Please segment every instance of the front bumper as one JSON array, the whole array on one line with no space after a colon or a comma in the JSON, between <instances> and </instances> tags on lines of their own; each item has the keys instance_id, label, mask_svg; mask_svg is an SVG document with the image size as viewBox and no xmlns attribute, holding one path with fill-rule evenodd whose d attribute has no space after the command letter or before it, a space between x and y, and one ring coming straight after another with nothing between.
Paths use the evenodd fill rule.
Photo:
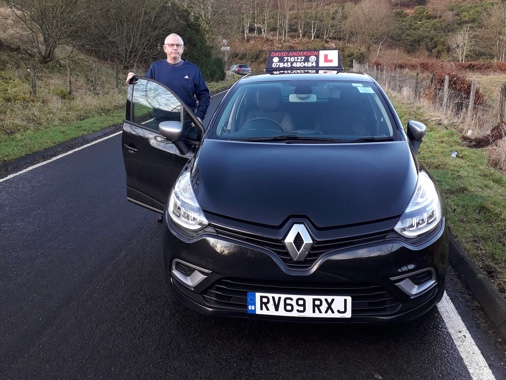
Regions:
<instances>
[{"instance_id":1,"label":"front bumper","mask_svg":"<svg viewBox=\"0 0 506 380\"><path fill-rule=\"evenodd\" d=\"M431 309L443 297L448 259L448 242L443 222L420 246L410 246L390 234L372 241L360 241L356 244L331 249L321 253L305 266L294 266L277 253L276 249L253 241L249 238L241 239L241 233L232 238L230 234L207 235L191 241L179 235L173 227L164 228L164 252L167 281L175 296L185 305L204 314L220 316L278 320L287 320L288 317L253 315L247 312L247 293L251 292L302 295L333 296L352 296L352 316L348 319L310 318L288 318L292 320L316 322L362 322L373 323L403 321L419 317Z\"/></svg>"}]
</instances>

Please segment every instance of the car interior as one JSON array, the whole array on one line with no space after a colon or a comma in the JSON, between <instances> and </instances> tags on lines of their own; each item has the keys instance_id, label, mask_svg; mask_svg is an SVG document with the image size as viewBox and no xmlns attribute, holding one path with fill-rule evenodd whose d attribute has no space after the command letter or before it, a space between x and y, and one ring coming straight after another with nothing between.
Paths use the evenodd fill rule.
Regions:
<instances>
[{"instance_id":1,"label":"car interior","mask_svg":"<svg viewBox=\"0 0 506 380\"><path fill-rule=\"evenodd\" d=\"M331 83L319 82L309 85L305 82L246 85L241 87L233 94L233 98L221 115L216 135L220 138L234 138L243 139L280 136L287 135L325 137L334 139L353 140L360 138L377 138L392 137L394 129L390 114L372 87L367 84L353 83Z\"/></svg>"},{"instance_id":2,"label":"car interior","mask_svg":"<svg viewBox=\"0 0 506 380\"><path fill-rule=\"evenodd\" d=\"M255 94L256 108L246 115L245 122L240 128L252 128L253 123L257 128L263 125L267 128L274 128L270 120L274 120L284 132L291 132L293 129L293 125L291 115L283 106L283 101L280 87L274 86L266 86L259 89ZM254 122L259 120L264 122L254 123Z\"/></svg>"}]
</instances>

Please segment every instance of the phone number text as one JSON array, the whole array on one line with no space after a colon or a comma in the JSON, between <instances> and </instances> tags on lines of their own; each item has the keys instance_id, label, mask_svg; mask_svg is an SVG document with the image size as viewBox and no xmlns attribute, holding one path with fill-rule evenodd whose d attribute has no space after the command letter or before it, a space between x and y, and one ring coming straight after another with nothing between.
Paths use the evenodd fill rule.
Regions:
<instances>
[{"instance_id":1,"label":"phone number text","mask_svg":"<svg viewBox=\"0 0 506 380\"><path fill-rule=\"evenodd\" d=\"M304 67L316 67L316 62L280 62L276 63L272 63L272 67L275 68L279 68Z\"/></svg>"}]
</instances>

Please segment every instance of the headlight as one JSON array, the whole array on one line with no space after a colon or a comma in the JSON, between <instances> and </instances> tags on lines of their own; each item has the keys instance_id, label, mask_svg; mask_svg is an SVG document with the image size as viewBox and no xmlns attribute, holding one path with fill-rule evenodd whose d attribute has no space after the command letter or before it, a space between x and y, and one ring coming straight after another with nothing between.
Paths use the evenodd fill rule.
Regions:
<instances>
[{"instance_id":1,"label":"headlight","mask_svg":"<svg viewBox=\"0 0 506 380\"><path fill-rule=\"evenodd\" d=\"M435 228L442 218L442 209L441 202L434 184L426 172L420 172L416 190L410 201L408 206L401 217L395 228L398 233L409 238L415 238Z\"/></svg>"},{"instance_id":2,"label":"headlight","mask_svg":"<svg viewBox=\"0 0 506 380\"><path fill-rule=\"evenodd\" d=\"M169 215L173 221L182 227L190 230L195 231L205 227L208 223L201 208L198 203L191 184L190 173L187 171L179 177L175 184L174 188L170 195L168 210Z\"/></svg>"}]
</instances>

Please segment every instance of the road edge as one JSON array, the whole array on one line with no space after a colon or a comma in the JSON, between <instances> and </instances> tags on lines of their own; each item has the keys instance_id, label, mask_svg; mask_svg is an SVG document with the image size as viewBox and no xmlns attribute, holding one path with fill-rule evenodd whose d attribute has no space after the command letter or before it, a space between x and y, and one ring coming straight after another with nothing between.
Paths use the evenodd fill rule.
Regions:
<instances>
[{"instance_id":1,"label":"road edge","mask_svg":"<svg viewBox=\"0 0 506 380\"><path fill-rule=\"evenodd\" d=\"M0 179L13 173L18 172L29 167L57 156L94 141L115 133L120 131L122 128L122 123L120 124L116 124L104 129L87 135L81 136L51 147L44 149L40 151L23 156L13 160L0 163Z\"/></svg>"},{"instance_id":2,"label":"road edge","mask_svg":"<svg viewBox=\"0 0 506 380\"><path fill-rule=\"evenodd\" d=\"M506 301L494 286L490 282L490 281L480 268L476 264L464 251L450 232L449 237L450 250L449 248L449 259L450 263L457 273L459 278L470 291L482 308L487 316L503 339L506 340Z\"/></svg>"}]
</instances>

